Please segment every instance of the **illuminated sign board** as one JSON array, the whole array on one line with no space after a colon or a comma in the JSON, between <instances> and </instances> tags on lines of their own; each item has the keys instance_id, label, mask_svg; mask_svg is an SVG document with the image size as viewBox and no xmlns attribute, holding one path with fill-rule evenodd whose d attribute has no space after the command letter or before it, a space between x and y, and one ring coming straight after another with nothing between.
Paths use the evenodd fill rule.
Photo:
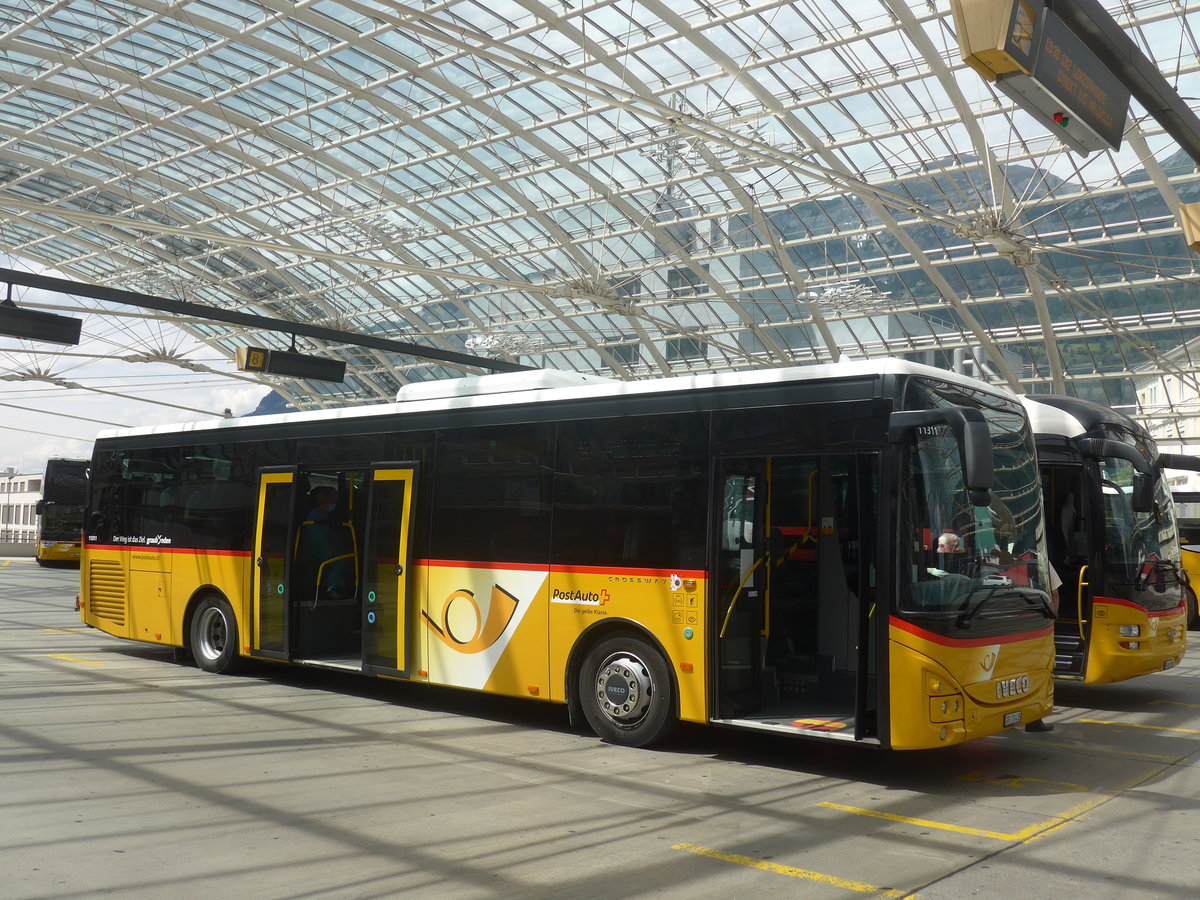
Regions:
<instances>
[{"instance_id":1,"label":"illuminated sign board","mask_svg":"<svg viewBox=\"0 0 1200 900\"><path fill-rule=\"evenodd\" d=\"M1076 151L1083 154L1100 149L1119 149L1122 139L1131 92L1049 8L1032 0L952 0L952 10L963 60Z\"/></svg>"},{"instance_id":2,"label":"illuminated sign board","mask_svg":"<svg viewBox=\"0 0 1200 900\"><path fill-rule=\"evenodd\" d=\"M1066 112L1081 120L1112 149L1118 149L1121 144L1131 93L1056 15L1046 9L1043 19L1040 39L1032 72L1033 78L1051 95L1060 101Z\"/></svg>"}]
</instances>

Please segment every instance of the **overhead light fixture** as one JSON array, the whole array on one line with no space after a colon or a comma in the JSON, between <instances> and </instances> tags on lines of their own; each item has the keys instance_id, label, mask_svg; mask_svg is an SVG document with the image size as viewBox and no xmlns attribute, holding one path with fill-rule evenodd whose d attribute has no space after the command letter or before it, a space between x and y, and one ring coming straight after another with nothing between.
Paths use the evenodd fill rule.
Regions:
<instances>
[{"instance_id":1,"label":"overhead light fixture","mask_svg":"<svg viewBox=\"0 0 1200 900\"><path fill-rule=\"evenodd\" d=\"M282 376L340 383L344 381L346 366L345 361L309 355L291 351L273 350L257 347L242 347L237 350L237 368L241 371L255 372Z\"/></svg>"},{"instance_id":2,"label":"overhead light fixture","mask_svg":"<svg viewBox=\"0 0 1200 900\"><path fill-rule=\"evenodd\" d=\"M895 305L897 301L890 298L890 292L882 292L872 285L854 281L842 281L822 287L819 293L811 294L801 298L810 302L814 302L827 311L840 312L847 312L885 309Z\"/></svg>"},{"instance_id":3,"label":"overhead light fixture","mask_svg":"<svg viewBox=\"0 0 1200 900\"><path fill-rule=\"evenodd\" d=\"M511 332L484 332L466 337L464 345L467 349L485 356L506 354L511 355L524 355L535 354L547 348L547 343L534 336Z\"/></svg>"},{"instance_id":4,"label":"overhead light fixture","mask_svg":"<svg viewBox=\"0 0 1200 900\"><path fill-rule=\"evenodd\" d=\"M78 344L81 336L82 319L50 313L20 308L11 299L12 284L8 288L8 295L0 304L0 334L30 340L72 345Z\"/></svg>"}]
</instances>

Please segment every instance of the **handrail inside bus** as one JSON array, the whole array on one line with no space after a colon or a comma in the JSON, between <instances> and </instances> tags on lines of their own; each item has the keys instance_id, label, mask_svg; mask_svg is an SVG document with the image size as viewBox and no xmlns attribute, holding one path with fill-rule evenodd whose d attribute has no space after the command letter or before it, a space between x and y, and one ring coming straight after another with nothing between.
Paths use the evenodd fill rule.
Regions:
<instances>
[{"instance_id":1,"label":"handrail inside bus","mask_svg":"<svg viewBox=\"0 0 1200 900\"><path fill-rule=\"evenodd\" d=\"M770 554L768 552L758 559L748 570L736 589L732 598L720 631L718 637L723 638L725 634L730 618L738 600L746 584L754 572L767 558Z\"/></svg>"},{"instance_id":2,"label":"handrail inside bus","mask_svg":"<svg viewBox=\"0 0 1200 900\"><path fill-rule=\"evenodd\" d=\"M813 502L814 498L813 485L813 481L819 473L820 469L815 469L809 474L807 490L808 495L807 512L807 525L805 533L802 537L800 543L812 542L817 543L817 539L814 535L813 522Z\"/></svg>"},{"instance_id":3,"label":"handrail inside bus","mask_svg":"<svg viewBox=\"0 0 1200 900\"><path fill-rule=\"evenodd\" d=\"M1083 609L1084 588L1090 584L1084 580L1089 566L1085 564L1080 569L1077 587L1077 625L1080 639L1084 640L1084 627L1085 621L1082 613Z\"/></svg>"},{"instance_id":4,"label":"handrail inside bus","mask_svg":"<svg viewBox=\"0 0 1200 900\"><path fill-rule=\"evenodd\" d=\"M312 608L316 609L320 595L320 587L322 583L322 577L326 566L332 563L347 559L355 559L355 553L348 553L325 560L319 566L317 572L316 584L312 604Z\"/></svg>"}]
</instances>

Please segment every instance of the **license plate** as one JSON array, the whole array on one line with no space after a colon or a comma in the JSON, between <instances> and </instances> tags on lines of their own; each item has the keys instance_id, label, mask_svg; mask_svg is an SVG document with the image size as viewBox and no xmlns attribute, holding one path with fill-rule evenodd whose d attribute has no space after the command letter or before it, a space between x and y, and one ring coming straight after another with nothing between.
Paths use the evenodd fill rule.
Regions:
<instances>
[{"instance_id":1,"label":"license plate","mask_svg":"<svg viewBox=\"0 0 1200 900\"><path fill-rule=\"evenodd\" d=\"M1173 668L1177 662L1173 659L1169 659L1163 662L1163 670L1167 670Z\"/></svg>"},{"instance_id":2,"label":"license plate","mask_svg":"<svg viewBox=\"0 0 1200 900\"><path fill-rule=\"evenodd\" d=\"M1003 727L1009 727L1019 725L1022 720L1022 712L1018 711L1004 714Z\"/></svg>"}]
</instances>

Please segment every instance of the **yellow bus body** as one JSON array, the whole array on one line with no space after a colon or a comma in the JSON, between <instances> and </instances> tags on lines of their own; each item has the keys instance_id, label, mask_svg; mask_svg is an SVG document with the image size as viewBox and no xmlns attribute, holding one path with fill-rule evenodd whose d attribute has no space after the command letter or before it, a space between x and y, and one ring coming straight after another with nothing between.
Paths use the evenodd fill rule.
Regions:
<instances>
[{"instance_id":1,"label":"yellow bus body","mask_svg":"<svg viewBox=\"0 0 1200 900\"><path fill-rule=\"evenodd\" d=\"M114 636L179 647L185 644L185 618L191 600L205 587L215 588L231 600L243 637L249 618L247 600L251 557L245 553L215 551L89 548L81 580L81 616L85 623ZM248 654L248 644L242 651Z\"/></svg>"},{"instance_id":2,"label":"yellow bus body","mask_svg":"<svg viewBox=\"0 0 1200 900\"><path fill-rule=\"evenodd\" d=\"M891 685L924 685L921 693L892 691L891 746L895 749L908 749L960 743L1042 718L1053 710L1052 656L1045 638L1051 628L1019 640L948 640L893 618L889 627Z\"/></svg>"},{"instance_id":3,"label":"yellow bus body","mask_svg":"<svg viewBox=\"0 0 1200 900\"><path fill-rule=\"evenodd\" d=\"M44 540L38 542L36 550L36 559L43 563L65 563L78 564L81 559L81 543L77 541Z\"/></svg>"},{"instance_id":4,"label":"yellow bus body","mask_svg":"<svg viewBox=\"0 0 1200 900\"><path fill-rule=\"evenodd\" d=\"M678 690L679 718L695 722L707 721L705 686L707 673L702 599L708 587L703 573L648 570L569 569L422 561L413 569L419 608L409 618L410 680L516 696L566 701L566 679L571 651L583 635L601 624L626 623L645 633L665 652ZM81 616L85 623L117 637L179 647L184 645L190 603L212 587L231 600L242 640L241 655L251 655L250 556L246 553L90 548L82 586ZM516 598L510 609L502 601Z\"/></svg>"},{"instance_id":5,"label":"yellow bus body","mask_svg":"<svg viewBox=\"0 0 1200 900\"><path fill-rule=\"evenodd\" d=\"M1148 612L1143 607L1117 599L1098 597L1093 599L1093 619L1084 684L1112 683L1173 668L1182 660L1187 648L1187 618L1186 605L1161 613ZM1128 630L1137 629L1137 635L1121 634L1122 626Z\"/></svg>"},{"instance_id":6,"label":"yellow bus body","mask_svg":"<svg viewBox=\"0 0 1200 900\"><path fill-rule=\"evenodd\" d=\"M410 680L557 702L565 701L572 650L590 630L604 624L632 625L655 641L671 664L682 721L708 722L704 594L709 589L703 573L524 566L424 560L414 568L415 615L409 615ZM923 685L923 692L892 690L890 744L895 749L915 749L960 743L1049 715L1054 705L1048 644L1043 633L1016 640L950 641L895 620L889 628L891 685ZM190 602L205 589L214 588L232 600L245 655L251 653L250 558L246 553L91 548L83 584L82 621L116 637L178 647L184 646ZM1162 633L1179 628L1175 617L1159 617Z\"/></svg>"}]
</instances>

